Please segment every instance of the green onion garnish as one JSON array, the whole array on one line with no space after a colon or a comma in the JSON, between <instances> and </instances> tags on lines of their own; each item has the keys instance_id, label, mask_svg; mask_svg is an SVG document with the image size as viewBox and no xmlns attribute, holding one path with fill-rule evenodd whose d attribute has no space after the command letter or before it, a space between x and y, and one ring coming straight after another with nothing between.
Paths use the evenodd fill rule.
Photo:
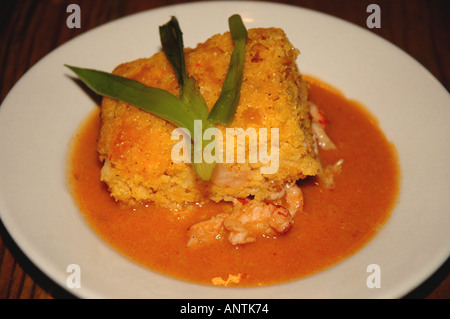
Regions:
<instances>
[{"instance_id":1,"label":"green onion garnish","mask_svg":"<svg viewBox=\"0 0 450 319\"><path fill-rule=\"evenodd\" d=\"M176 96L162 89L147 86L137 81L105 72L66 65L70 69L90 88L95 92L103 96L117 99L129 104L137 106L142 109L160 117L168 121L177 126L187 128L192 135L194 131L193 121L201 117L191 109Z\"/></svg>"},{"instance_id":2,"label":"green onion garnish","mask_svg":"<svg viewBox=\"0 0 450 319\"><path fill-rule=\"evenodd\" d=\"M180 99L196 113L202 121L202 135L206 129L215 125L207 120L208 114L208 108L204 99L199 90L198 84L194 78L188 76L185 63L184 48L182 33L177 19L173 16L170 21L159 28L162 47L174 71L180 86ZM197 158L202 158L203 150L206 145L206 141L198 141L194 140L193 147L192 158L191 162L196 173L204 180L209 180L216 165L216 162L208 163L204 161L196 161ZM191 132L191 137L194 137L193 132Z\"/></svg>"},{"instance_id":3,"label":"green onion garnish","mask_svg":"<svg viewBox=\"0 0 450 319\"><path fill-rule=\"evenodd\" d=\"M240 98L240 93L243 76L243 72L245 59L245 48L247 40L247 31L239 15L234 15L229 18L229 25L230 31L234 44L234 46L227 75L224 82L220 95L218 99L210 113L208 118L215 123L218 123L226 126L232 123Z\"/></svg>"},{"instance_id":4,"label":"green onion garnish","mask_svg":"<svg viewBox=\"0 0 450 319\"><path fill-rule=\"evenodd\" d=\"M245 58L245 47L247 39L247 32L239 15L234 15L229 18L230 32L233 40L234 46L227 75L220 96L209 115L208 109L195 79L187 75L185 64L182 34L177 19L173 16L168 23L160 27L160 36L163 49L172 66L180 86L180 98L162 89L147 86L137 81L101 71L76 67L67 65L87 86L99 95L119 100L142 109L162 118L181 128L186 128L193 139L195 128L195 120L200 120L202 124L202 137L205 130L218 124L227 125L232 122L239 101L243 72L243 66ZM208 163L203 160L199 163L194 161L195 153L203 152L203 148L211 142L202 140L201 144L192 139L194 146L192 150L192 166L201 179L206 181L210 181L216 162Z\"/></svg>"}]
</instances>

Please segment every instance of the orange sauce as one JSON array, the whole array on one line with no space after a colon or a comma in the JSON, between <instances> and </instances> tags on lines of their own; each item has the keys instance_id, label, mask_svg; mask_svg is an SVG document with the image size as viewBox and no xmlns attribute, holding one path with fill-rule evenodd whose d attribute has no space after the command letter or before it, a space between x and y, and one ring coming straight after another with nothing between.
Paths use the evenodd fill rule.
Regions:
<instances>
[{"instance_id":1,"label":"orange sauce","mask_svg":"<svg viewBox=\"0 0 450 319\"><path fill-rule=\"evenodd\" d=\"M395 149L380 130L375 119L358 103L348 100L340 93L319 81L309 78L310 86L310 99L326 112L328 119L328 133L337 146L338 150L320 152L320 158L324 165L333 163L342 158L344 162L342 173L335 178L336 188L332 191L322 188L315 178L307 178L301 185L305 200L305 210L296 214L293 227L287 234L274 238L260 238L254 243L235 247L226 241L219 241L214 245L199 249L187 249L186 244L188 239L187 230L192 224L206 219L226 209L225 204L209 204L195 209L194 213L182 214L151 205L142 205L133 209L119 205L109 195L106 185L100 181L100 163L95 149L99 128L99 113L95 112L82 127L75 138L70 159L69 181L76 201L92 229L102 238L122 254L154 271L192 282L225 286L230 285L249 286L273 284L301 278L324 269L355 253L367 243L387 220L395 204L399 186L399 170Z\"/></svg>"}]
</instances>

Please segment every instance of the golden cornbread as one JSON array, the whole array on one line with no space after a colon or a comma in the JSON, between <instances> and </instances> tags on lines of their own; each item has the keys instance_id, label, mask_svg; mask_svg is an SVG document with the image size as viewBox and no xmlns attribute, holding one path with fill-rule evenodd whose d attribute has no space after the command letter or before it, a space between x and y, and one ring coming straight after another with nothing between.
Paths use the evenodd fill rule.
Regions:
<instances>
[{"instance_id":1,"label":"golden cornbread","mask_svg":"<svg viewBox=\"0 0 450 319\"><path fill-rule=\"evenodd\" d=\"M258 200L265 200L285 186L309 175L316 175L320 166L315 154L307 101L307 84L303 81L296 65L298 51L291 44L282 30L275 28L249 29L240 101L231 128L254 129L267 128L270 136L270 128L279 128L279 168L275 174L262 174L260 168L269 164L245 162L241 163L219 164L210 182L201 181L189 163L173 163L171 156L172 147L180 141L171 139L172 132L176 127L170 123L141 109L110 98L104 98L101 107L101 127L98 149L100 160L104 163L100 177L108 185L111 194L116 200L128 203L150 201L165 206L169 206L202 201L208 199L216 201L253 196ZM228 68L233 46L229 32L215 35L195 48L185 50L187 72L197 80L202 94L210 111L219 96ZM139 81L149 86L157 87L178 95L179 87L171 65L162 51L150 57L119 65L113 73ZM219 127L225 136L225 127ZM270 153L270 141L267 149Z\"/></svg>"}]
</instances>

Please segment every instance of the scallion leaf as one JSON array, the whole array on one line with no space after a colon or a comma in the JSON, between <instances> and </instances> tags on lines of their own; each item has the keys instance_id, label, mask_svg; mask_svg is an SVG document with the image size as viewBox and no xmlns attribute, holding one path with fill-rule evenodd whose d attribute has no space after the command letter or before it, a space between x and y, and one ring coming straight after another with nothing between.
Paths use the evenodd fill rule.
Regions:
<instances>
[{"instance_id":1,"label":"scallion leaf","mask_svg":"<svg viewBox=\"0 0 450 319\"><path fill-rule=\"evenodd\" d=\"M184 52L184 45L183 36L176 17L172 17L170 21L164 25L159 27L161 43L165 54L171 64L174 71L180 87L180 98L196 112L201 118L206 120L209 112L205 101L198 88L198 85L194 78L188 76L186 66Z\"/></svg>"},{"instance_id":2,"label":"scallion leaf","mask_svg":"<svg viewBox=\"0 0 450 319\"><path fill-rule=\"evenodd\" d=\"M172 17L170 21L163 25L159 27L160 38L163 50L166 56L171 64L181 88L182 89L184 80L187 76L185 64L184 51L184 44L182 34L178 21L176 17Z\"/></svg>"},{"instance_id":3,"label":"scallion leaf","mask_svg":"<svg viewBox=\"0 0 450 319\"><path fill-rule=\"evenodd\" d=\"M201 117L197 114L178 98L169 92L162 89L147 86L137 81L105 72L91 69L81 68L65 65L70 69L91 89L98 94L107 97L113 98L135 106L160 117L168 121L177 126L187 128L192 136L194 133L194 120L199 119Z\"/></svg>"},{"instance_id":4,"label":"scallion leaf","mask_svg":"<svg viewBox=\"0 0 450 319\"><path fill-rule=\"evenodd\" d=\"M247 31L240 16L236 14L231 16L229 19L229 27L234 46L227 74L219 97L208 117L212 122L221 124L226 126L232 123L240 98L240 94L243 76L243 72L245 59L245 49L248 36Z\"/></svg>"},{"instance_id":5,"label":"scallion leaf","mask_svg":"<svg viewBox=\"0 0 450 319\"><path fill-rule=\"evenodd\" d=\"M170 21L159 28L162 47L174 71L180 86L180 99L196 113L202 121L202 127L201 134L202 138L205 130L214 125L207 120L209 112L205 101L199 90L197 82L193 77L189 77L186 68L184 52L184 43L182 33L177 19L173 16ZM203 150L207 143L203 139L200 141L193 140L194 144L191 163L197 174L204 180L210 180L216 163L208 163L203 160ZM202 161L196 161L199 157ZM191 132L191 137L194 137Z\"/></svg>"}]
</instances>

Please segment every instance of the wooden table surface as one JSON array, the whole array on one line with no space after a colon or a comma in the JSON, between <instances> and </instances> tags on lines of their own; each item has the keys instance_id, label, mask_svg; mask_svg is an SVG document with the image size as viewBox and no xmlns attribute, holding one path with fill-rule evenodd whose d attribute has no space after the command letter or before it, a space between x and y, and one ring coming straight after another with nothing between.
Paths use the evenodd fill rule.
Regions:
<instances>
[{"instance_id":1,"label":"wooden table surface","mask_svg":"<svg viewBox=\"0 0 450 319\"><path fill-rule=\"evenodd\" d=\"M0 52L1 102L26 71L47 54L65 42L95 27L115 19L141 11L187 1L169 0L143 1L138 0L8 0L0 2ZM369 0L294 0L281 2L315 10L333 15L365 28L367 16L366 9L369 4L374 3L379 4L381 11L381 28L369 30L393 43L408 53L426 68L449 90L450 84L450 25L447 19L450 17L450 1L434 0ZM57 285L36 268L18 248L2 224L0 222L0 299L39 299L72 298L73 296ZM449 261L428 280L405 298L449 299L450 295ZM81 11L81 28L70 29L65 25L68 14L65 9L72 3L80 5Z\"/></svg>"}]
</instances>

